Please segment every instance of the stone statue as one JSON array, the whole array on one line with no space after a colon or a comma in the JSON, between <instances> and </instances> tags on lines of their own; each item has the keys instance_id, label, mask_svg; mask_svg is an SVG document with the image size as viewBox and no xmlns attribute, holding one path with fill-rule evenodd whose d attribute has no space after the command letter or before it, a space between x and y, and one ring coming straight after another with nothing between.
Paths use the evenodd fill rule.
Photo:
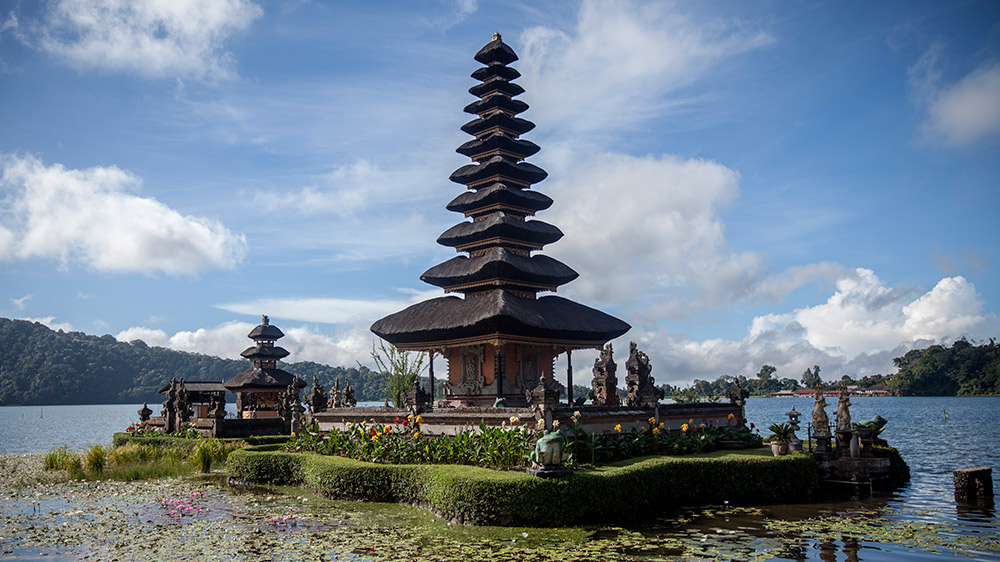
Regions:
<instances>
[{"instance_id":1,"label":"stone statue","mask_svg":"<svg viewBox=\"0 0 1000 562\"><path fill-rule=\"evenodd\" d=\"M571 471L563 465L567 455L565 444L566 438L558 431L552 431L543 435L536 443L535 447L529 455L532 466L528 469L528 473L540 477L556 477L568 475Z\"/></svg>"},{"instance_id":2,"label":"stone statue","mask_svg":"<svg viewBox=\"0 0 1000 562\"><path fill-rule=\"evenodd\" d=\"M176 405L178 386L176 378L172 378L167 390L166 397L163 403L164 408L161 412L164 422L164 427L163 431L167 433L173 433L177 427L177 414Z\"/></svg>"},{"instance_id":3,"label":"stone statue","mask_svg":"<svg viewBox=\"0 0 1000 562\"><path fill-rule=\"evenodd\" d=\"M192 417L194 413L191 409L188 400L187 392L185 388L185 382L183 378L181 378L178 384L178 388L176 393L175 410L177 417L179 423L185 423Z\"/></svg>"},{"instance_id":4,"label":"stone statue","mask_svg":"<svg viewBox=\"0 0 1000 562\"><path fill-rule=\"evenodd\" d=\"M352 407L356 406L357 402L354 393L354 389L352 388L348 379L345 379L345 386L343 390L343 407Z\"/></svg>"},{"instance_id":5,"label":"stone statue","mask_svg":"<svg viewBox=\"0 0 1000 562\"><path fill-rule=\"evenodd\" d=\"M825 410L827 405L822 387L822 385L818 385L815 390L814 399L814 406L812 415L813 423L813 432L816 437L830 437L828 416Z\"/></svg>"},{"instance_id":6,"label":"stone statue","mask_svg":"<svg viewBox=\"0 0 1000 562\"><path fill-rule=\"evenodd\" d=\"M340 378L334 380L334 383L329 394L328 405L334 408L339 408L344 406L343 401L343 393L340 387Z\"/></svg>"},{"instance_id":7,"label":"stone statue","mask_svg":"<svg viewBox=\"0 0 1000 562\"><path fill-rule=\"evenodd\" d=\"M617 380L616 373L617 367L614 361L612 343L607 343L594 363L593 371L592 388L589 395L593 405L620 407L621 403L617 393Z\"/></svg>"},{"instance_id":8,"label":"stone statue","mask_svg":"<svg viewBox=\"0 0 1000 562\"><path fill-rule=\"evenodd\" d=\"M745 406L747 398L749 398L750 394L748 390L742 388L737 377L732 386L726 391L726 396L732 404L739 406L741 409Z\"/></svg>"},{"instance_id":9,"label":"stone statue","mask_svg":"<svg viewBox=\"0 0 1000 562\"><path fill-rule=\"evenodd\" d=\"M840 387L840 391L838 399L837 413L837 431L842 432L851 432L853 428L852 426L849 408L851 404L846 383L842 383Z\"/></svg>"},{"instance_id":10,"label":"stone statue","mask_svg":"<svg viewBox=\"0 0 1000 562\"><path fill-rule=\"evenodd\" d=\"M414 380L413 387L406 397L406 403L414 415L422 413L426 411L430 402L430 396L421 386L419 378Z\"/></svg>"},{"instance_id":11,"label":"stone statue","mask_svg":"<svg viewBox=\"0 0 1000 562\"><path fill-rule=\"evenodd\" d=\"M326 409L328 403L324 388L318 383L318 379L314 374L313 381L313 386L309 401L309 409L310 413L315 413Z\"/></svg>"},{"instance_id":12,"label":"stone statue","mask_svg":"<svg viewBox=\"0 0 1000 562\"><path fill-rule=\"evenodd\" d=\"M637 348L635 342L630 342L630 356L626 363L627 374L626 379L626 386L628 393L626 399L626 406L644 408L655 407L659 400L663 398L664 394L662 390L655 387L653 378L651 374L651 364L648 356Z\"/></svg>"},{"instance_id":13,"label":"stone statue","mask_svg":"<svg viewBox=\"0 0 1000 562\"><path fill-rule=\"evenodd\" d=\"M218 420L224 419L226 415L225 406L225 399L224 395L213 398L211 405L212 406L208 413L208 417Z\"/></svg>"},{"instance_id":14,"label":"stone statue","mask_svg":"<svg viewBox=\"0 0 1000 562\"><path fill-rule=\"evenodd\" d=\"M149 420L152 413L153 413L151 409L149 409L148 404L144 402L142 408L137 411L141 422L145 422Z\"/></svg>"},{"instance_id":15,"label":"stone statue","mask_svg":"<svg viewBox=\"0 0 1000 562\"><path fill-rule=\"evenodd\" d=\"M878 415L870 419L861 421L855 424L858 428L871 429L877 432L883 428L887 424L887 420Z\"/></svg>"}]
</instances>

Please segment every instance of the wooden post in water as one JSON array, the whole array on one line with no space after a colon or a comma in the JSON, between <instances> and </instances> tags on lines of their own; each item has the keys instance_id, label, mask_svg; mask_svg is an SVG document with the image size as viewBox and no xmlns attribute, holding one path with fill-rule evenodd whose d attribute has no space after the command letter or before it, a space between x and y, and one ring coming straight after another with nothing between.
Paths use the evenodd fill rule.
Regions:
<instances>
[{"instance_id":1,"label":"wooden post in water","mask_svg":"<svg viewBox=\"0 0 1000 562\"><path fill-rule=\"evenodd\" d=\"M994 497L992 477L992 469L987 467L977 467L973 468L959 469L954 471L955 499L960 502L988 500Z\"/></svg>"}]
</instances>

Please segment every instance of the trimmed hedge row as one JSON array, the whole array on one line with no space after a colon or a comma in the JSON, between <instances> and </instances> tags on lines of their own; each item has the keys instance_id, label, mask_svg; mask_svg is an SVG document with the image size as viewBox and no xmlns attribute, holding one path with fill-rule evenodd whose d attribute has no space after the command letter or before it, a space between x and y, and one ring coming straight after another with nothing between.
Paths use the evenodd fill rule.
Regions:
<instances>
[{"instance_id":1,"label":"trimmed hedge row","mask_svg":"<svg viewBox=\"0 0 1000 562\"><path fill-rule=\"evenodd\" d=\"M562 479L535 478L522 472L505 472L460 465L386 465L361 462L341 457L244 449L231 453L226 464L230 480L241 484L302 485L330 498L370 501L397 502L424 506L453 521L472 524L545 526L592 521L625 521L662 510L664 506L702 505L727 500L734 503L765 502L811 497L820 483L817 465L810 455L791 455L779 458L741 454L718 455L713 457L646 457L591 470L578 471Z\"/></svg>"},{"instance_id":2,"label":"trimmed hedge row","mask_svg":"<svg viewBox=\"0 0 1000 562\"><path fill-rule=\"evenodd\" d=\"M113 438L113 444L114 448L130 443L146 444L156 447L174 447L187 448L198 443L199 439L191 439L160 434L133 435L126 432L115 432ZM251 445L265 445L282 444L288 441L292 437L285 435L275 436L255 436L240 438L224 438L219 440L225 442L244 441Z\"/></svg>"}]
</instances>

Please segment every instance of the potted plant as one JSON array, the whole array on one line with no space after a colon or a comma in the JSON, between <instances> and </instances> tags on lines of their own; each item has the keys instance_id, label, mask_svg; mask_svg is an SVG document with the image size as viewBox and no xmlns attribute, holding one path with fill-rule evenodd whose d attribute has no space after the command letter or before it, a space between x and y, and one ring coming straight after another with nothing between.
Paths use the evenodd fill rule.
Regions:
<instances>
[{"instance_id":1,"label":"potted plant","mask_svg":"<svg viewBox=\"0 0 1000 562\"><path fill-rule=\"evenodd\" d=\"M772 453L776 456L781 456L788 453L788 444L794 435L794 429L787 423L775 424L768 427L771 432L770 438Z\"/></svg>"}]
</instances>

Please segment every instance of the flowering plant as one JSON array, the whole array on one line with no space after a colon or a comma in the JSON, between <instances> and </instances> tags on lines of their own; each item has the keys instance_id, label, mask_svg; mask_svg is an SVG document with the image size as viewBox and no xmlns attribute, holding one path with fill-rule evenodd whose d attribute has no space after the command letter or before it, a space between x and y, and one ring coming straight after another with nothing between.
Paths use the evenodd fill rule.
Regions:
<instances>
[{"instance_id":1,"label":"flowering plant","mask_svg":"<svg viewBox=\"0 0 1000 562\"><path fill-rule=\"evenodd\" d=\"M134 423L130 425L126 428L126 432L130 435L143 435L153 433L155 432L155 428L150 425L148 421L144 421L139 423Z\"/></svg>"}]
</instances>

